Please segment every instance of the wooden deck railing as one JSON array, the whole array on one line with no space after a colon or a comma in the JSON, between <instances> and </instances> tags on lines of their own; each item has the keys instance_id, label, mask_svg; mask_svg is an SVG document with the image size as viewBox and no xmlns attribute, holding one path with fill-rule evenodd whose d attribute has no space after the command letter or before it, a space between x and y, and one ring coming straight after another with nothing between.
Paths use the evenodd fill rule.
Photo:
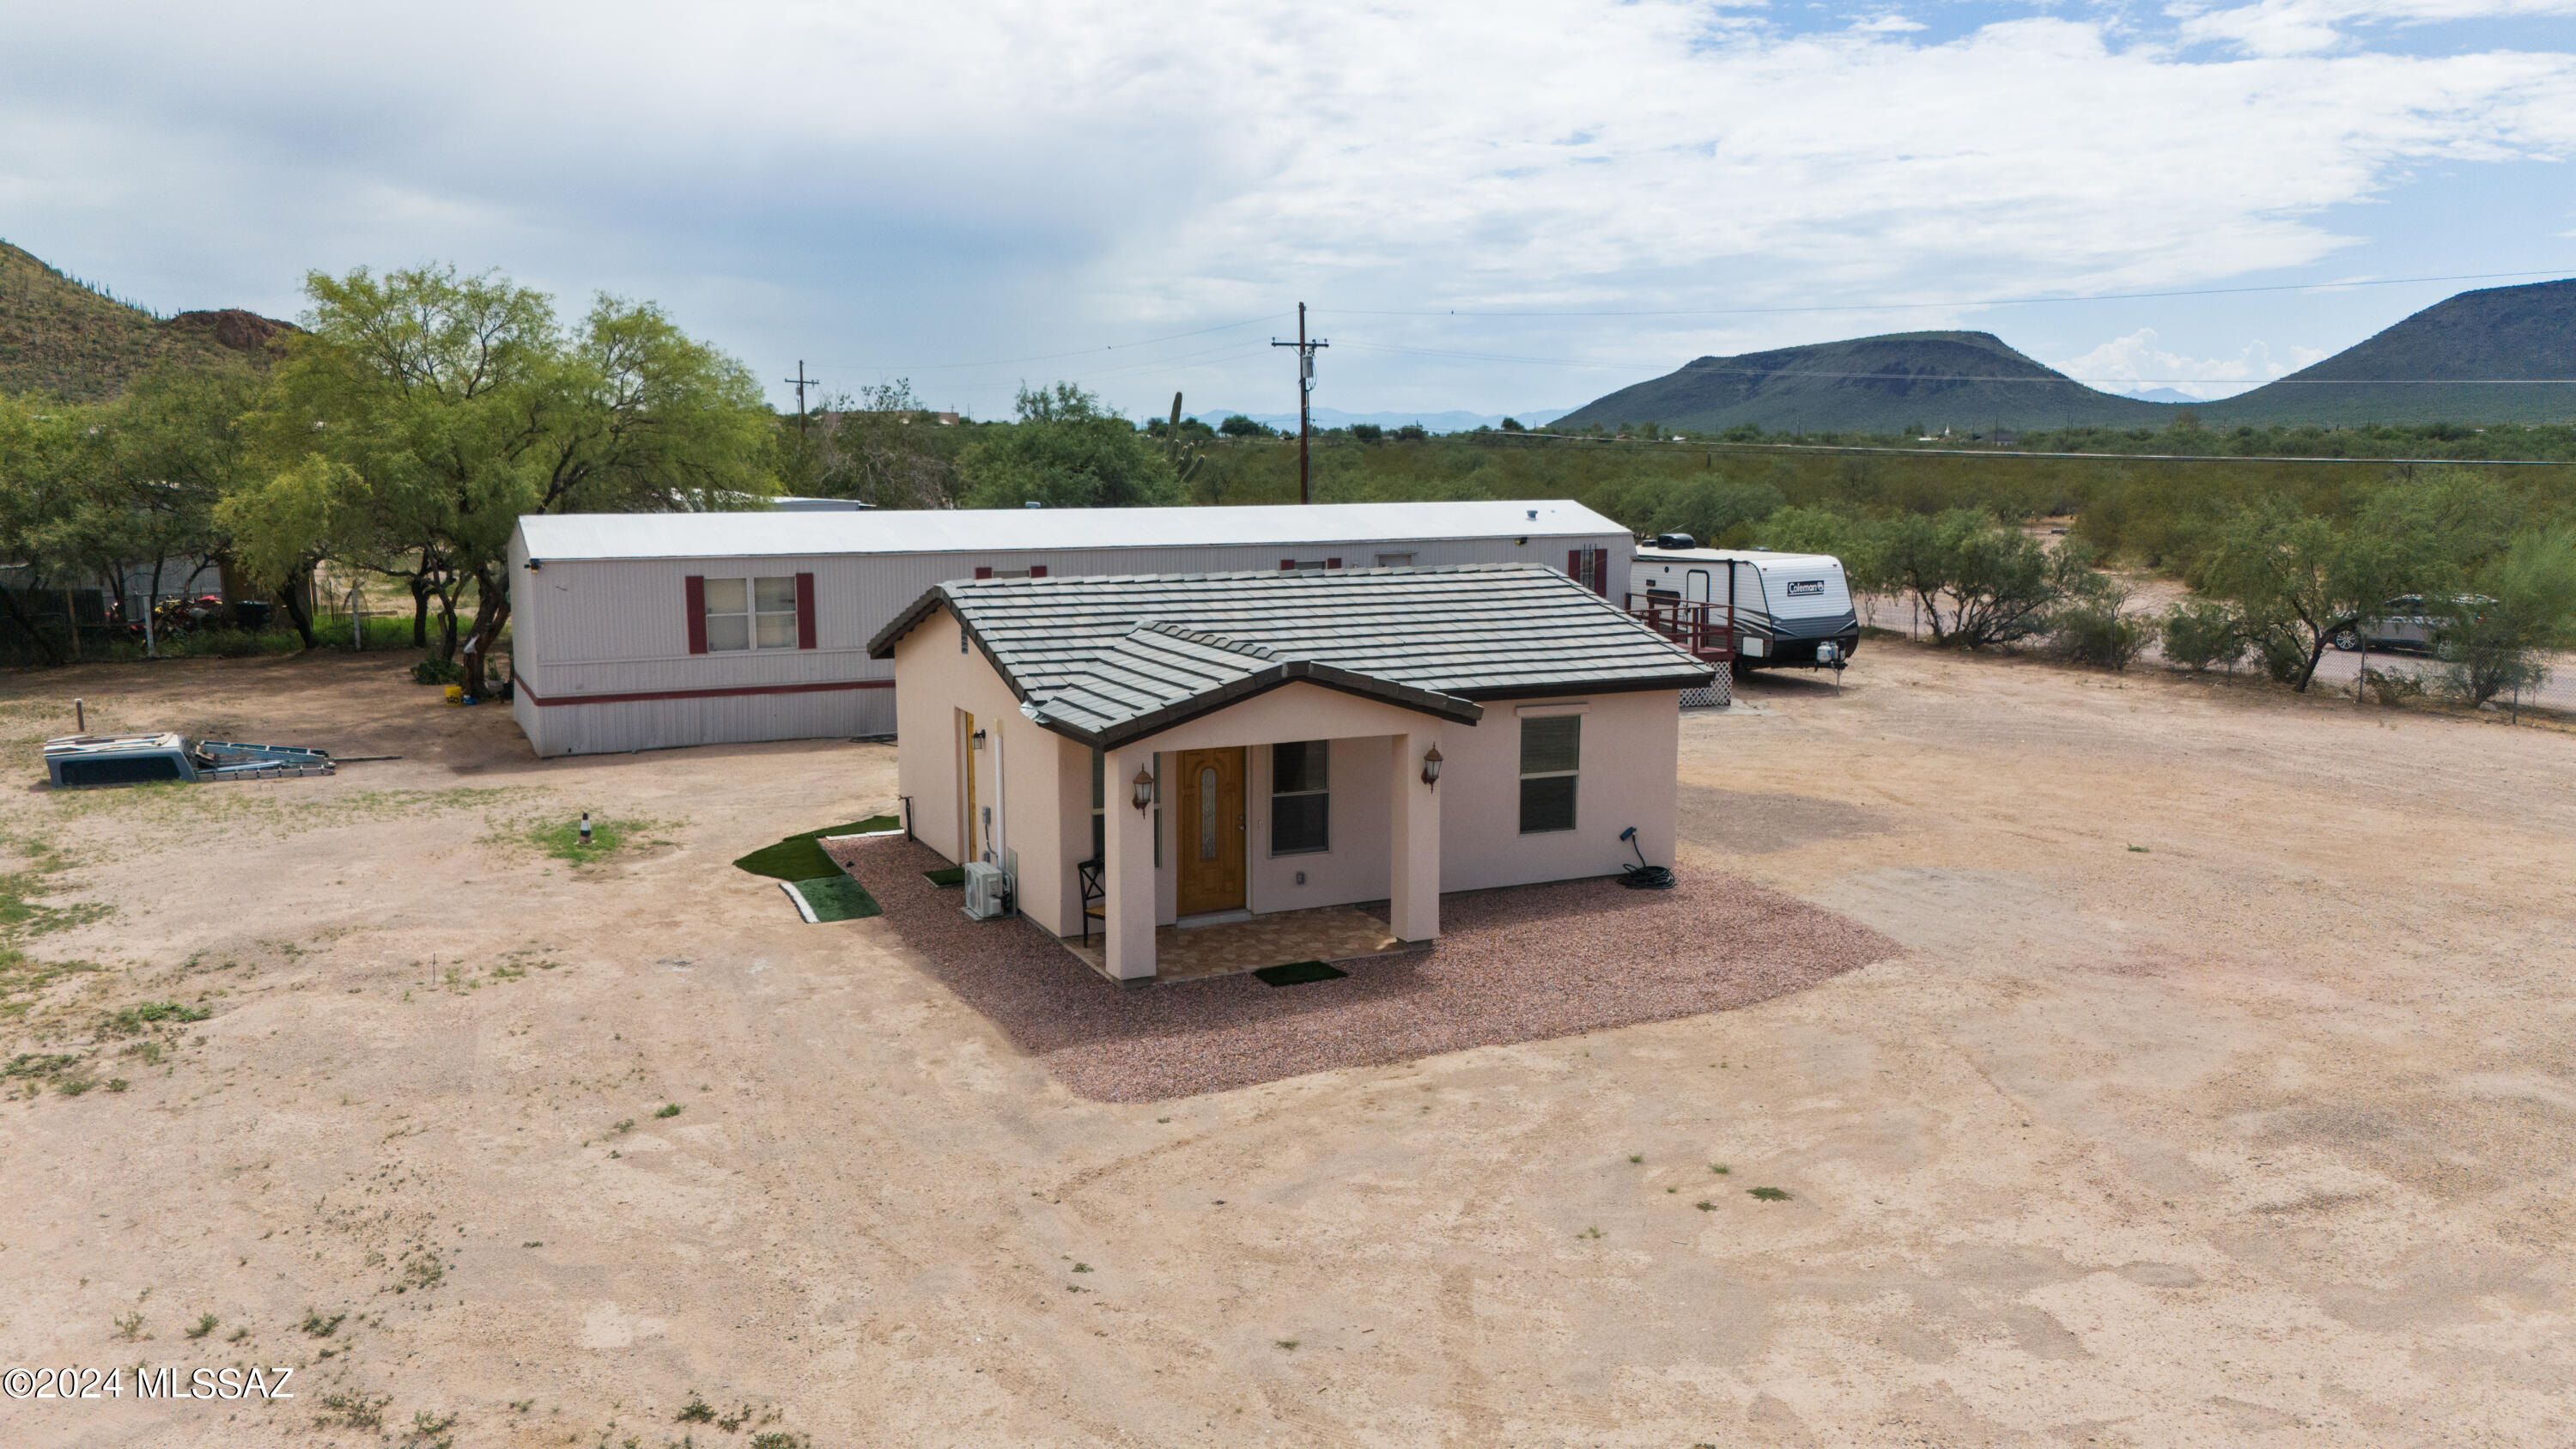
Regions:
<instances>
[{"instance_id":1,"label":"wooden deck railing","mask_svg":"<svg viewBox=\"0 0 2576 1449\"><path fill-rule=\"evenodd\" d=\"M1697 657L1710 662L1731 661L1735 655L1732 607L1723 601L1692 601L1665 594L1638 595L1626 594L1625 610L1638 620Z\"/></svg>"}]
</instances>

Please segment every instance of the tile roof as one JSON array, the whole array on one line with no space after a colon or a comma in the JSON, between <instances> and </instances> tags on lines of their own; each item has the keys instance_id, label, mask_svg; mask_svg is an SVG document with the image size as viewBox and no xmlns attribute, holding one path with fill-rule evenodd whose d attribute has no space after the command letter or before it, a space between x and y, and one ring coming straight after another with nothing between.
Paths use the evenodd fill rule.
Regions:
<instances>
[{"instance_id":1,"label":"tile roof","mask_svg":"<svg viewBox=\"0 0 2576 1449\"><path fill-rule=\"evenodd\" d=\"M890 658L902 636L943 606L956 614L1036 722L1084 742L1111 748L1298 678L1468 723L1481 715L1476 699L1694 687L1709 682L1712 670L1560 572L1530 565L1482 564L1444 567L951 581L925 593L870 641L871 657Z\"/></svg>"}]
</instances>

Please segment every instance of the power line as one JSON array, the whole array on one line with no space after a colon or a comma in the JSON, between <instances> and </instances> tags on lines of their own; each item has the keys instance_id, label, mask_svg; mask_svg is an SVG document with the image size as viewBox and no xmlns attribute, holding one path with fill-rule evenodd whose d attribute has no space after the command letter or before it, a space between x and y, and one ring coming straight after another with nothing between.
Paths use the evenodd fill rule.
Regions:
<instances>
[{"instance_id":1,"label":"power line","mask_svg":"<svg viewBox=\"0 0 2576 1449\"><path fill-rule=\"evenodd\" d=\"M1428 317L1451 316L1506 318L1710 316L1791 314L1802 313L1992 307L2104 301L2155 299L2292 291L2316 291L2359 287L2502 279L2541 276L2564 277L2568 268L2538 270L2233 287L2051 297L1998 298L1919 302L1878 302L1801 306L1695 309L1506 311L1449 309L1431 311L1336 309L1346 315Z\"/></svg>"}]
</instances>

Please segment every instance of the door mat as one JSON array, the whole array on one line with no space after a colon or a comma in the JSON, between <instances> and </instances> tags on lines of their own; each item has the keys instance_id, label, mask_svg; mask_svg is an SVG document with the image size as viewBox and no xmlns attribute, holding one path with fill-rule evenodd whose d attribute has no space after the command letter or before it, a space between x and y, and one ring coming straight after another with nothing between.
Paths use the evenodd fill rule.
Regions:
<instances>
[{"instance_id":1,"label":"door mat","mask_svg":"<svg viewBox=\"0 0 2576 1449\"><path fill-rule=\"evenodd\" d=\"M962 887L965 874L963 866L956 866L923 872L924 878L933 885L945 888Z\"/></svg>"},{"instance_id":2,"label":"door mat","mask_svg":"<svg viewBox=\"0 0 2576 1449\"><path fill-rule=\"evenodd\" d=\"M881 914L881 907L857 881L843 874L781 884L808 923L820 923L873 917Z\"/></svg>"},{"instance_id":3,"label":"door mat","mask_svg":"<svg viewBox=\"0 0 2576 1449\"><path fill-rule=\"evenodd\" d=\"M891 828L899 830L902 822L891 816L878 816L862 821L827 827L794 835L734 860L733 865L748 872L791 882L822 878L838 872L838 865L827 856L819 842L822 837L872 833Z\"/></svg>"},{"instance_id":4,"label":"door mat","mask_svg":"<svg viewBox=\"0 0 2576 1449\"><path fill-rule=\"evenodd\" d=\"M1260 968L1251 973L1271 987L1280 987L1346 978L1348 973L1320 960L1310 960Z\"/></svg>"}]
</instances>

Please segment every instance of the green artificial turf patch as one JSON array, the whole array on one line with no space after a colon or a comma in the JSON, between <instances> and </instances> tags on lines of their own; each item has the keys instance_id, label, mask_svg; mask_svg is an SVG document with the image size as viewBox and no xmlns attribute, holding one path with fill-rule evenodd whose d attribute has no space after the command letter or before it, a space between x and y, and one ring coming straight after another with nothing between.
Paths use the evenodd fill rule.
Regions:
<instances>
[{"instance_id":1,"label":"green artificial turf patch","mask_svg":"<svg viewBox=\"0 0 2576 1449\"><path fill-rule=\"evenodd\" d=\"M1273 988L1344 978L1348 973L1320 960L1311 960L1259 968L1252 974Z\"/></svg>"},{"instance_id":2,"label":"green artificial turf patch","mask_svg":"<svg viewBox=\"0 0 2576 1449\"><path fill-rule=\"evenodd\" d=\"M790 882L820 878L838 873L839 866L828 857L819 843L820 837L868 833L901 828L901 821L891 816L878 816L857 822L832 826L794 835L735 860L733 865L748 872Z\"/></svg>"},{"instance_id":3,"label":"green artificial turf patch","mask_svg":"<svg viewBox=\"0 0 2576 1449\"><path fill-rule=\"evenodd\" d=\"M925 879L935 886L946 888L962 887L965 874L963 866L957 866L923 872Z\"/></svg>"},{"instance_id":4,"label":"green artificial turf patch","mask_svg":"<svg viewBox=\"0 0 2576 1449\"><path fill-rule=\"evenodd\" d=\"M872 917L881 914L881 907L858 882L845 874L836 874L831 876L792 882L793 888L802 896L819 923Z\"/></svg>"}]
</instances>

